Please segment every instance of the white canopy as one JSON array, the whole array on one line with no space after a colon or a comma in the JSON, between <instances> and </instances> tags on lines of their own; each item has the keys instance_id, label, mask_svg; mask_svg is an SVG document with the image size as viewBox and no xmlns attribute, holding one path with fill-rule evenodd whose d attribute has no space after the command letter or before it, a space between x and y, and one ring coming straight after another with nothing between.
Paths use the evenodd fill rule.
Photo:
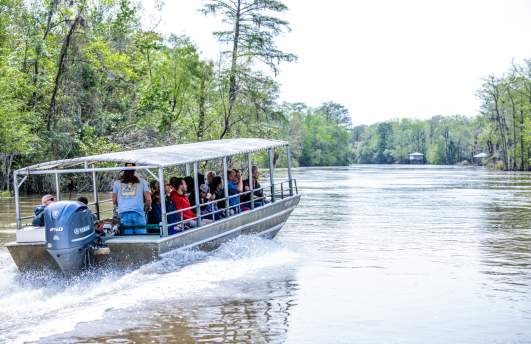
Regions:
<instances>
[{"instance_id":1,"label":"white canopy","mask_svg":"<svg viewBox=\"0 0 531 344\"><path fill-rule=\"evenodd\" d=\"M474 154L474 158L484 158L488 157L488 154L487 154L483 152L480 153L475 155Z\"/></svg>"},{"instance_id":2,"label":"white canopy","mask_svg":"<svg viewBox=\"0 0 531 344\"><path fill-rule=\"evenodd\" d=\"M222 158L226 156L230 156L263 150L276 147L286 146L287 142L282 141L252 138L243 138L241 139L227 139L159 147L109 153L84 157L46 162L30 166L16 171L19 173L64 168L86 163L89 164L100 162L107 162L124 163L129 162L134 163L139 166L162 167L166 167Z\"/></svg>"}]
</instances>

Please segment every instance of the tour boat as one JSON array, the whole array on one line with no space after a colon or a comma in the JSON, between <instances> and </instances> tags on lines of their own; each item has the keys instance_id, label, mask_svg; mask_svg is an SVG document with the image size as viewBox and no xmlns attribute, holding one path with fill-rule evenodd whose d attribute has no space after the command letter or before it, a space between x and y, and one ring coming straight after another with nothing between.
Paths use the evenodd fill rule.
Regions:
<instances>
[{"instance_id":1,"label":"tour boat","mask_svg":"<svg viewBox=\"0 0 531 344\"><path fill-rule=\"evenodd\" d=\"M296 182L292 175L290 148L284 141L250 138L227 139L116 152L41 163L14 171L14 190L16 213L16 241L5 244L19 270L24 272L46 269L60 271L66 274L74 273L90 265L126 268L134 267L157 260L172 250L195 249L212 250L222 243L241 235L256 235L267 238L275 237L299 202L300 198ZM95 220L104 220L104 212L113 212L112 208L104 210L102 204L111 203L113 199L99 200L97 174L133 170L160 182L160 199L165 200L164 180L170 177L168 169L185 169L188 176L191 169L194 180L194 197L198 200L198 176L200 163L221 163L224 185L227 185L228 160L246 161L246 170L251 171L253 154L266 151L269 168L269 186L261 188L263 195L260 203L256 195L258 190L253 190L252 174L248 172L250 190L242 192L240 196L249 195L250 201L239 206L244 210L232 214L227 187L224 188L224 197L211 202L223 202L225 206L218 209L226 217L207 224L202 218L200 205L187 208L195 211L196 228L185 229L182 221L168 224L168 215L185 211L184 209L167 212L165 202L161 202L162 221L149 228L148 234L130 235L114 235L111 230L104 236L96 235ZM28 177L34 175L55 175L56 202L45 208L45 227L35 227L27 223L34 216L21 214L19 190ZM76 201L64 200L61 194L61 180L73 174L90 174L92 179L93 201L86 205ZM274 178L274 159L277 152L285 152L287 156L287 180L276 182ZM183 228L177 234L169 234L168 228Z\"/></svg>"}]
</instances>

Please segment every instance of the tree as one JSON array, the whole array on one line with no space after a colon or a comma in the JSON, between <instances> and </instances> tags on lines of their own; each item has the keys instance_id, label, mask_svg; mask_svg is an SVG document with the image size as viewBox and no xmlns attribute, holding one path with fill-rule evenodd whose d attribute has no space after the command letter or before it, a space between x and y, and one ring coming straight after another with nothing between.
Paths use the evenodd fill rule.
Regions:
<instances>
[{"instance_id":1,"label":"tree","mask_svg":"<svg viewBox=\"0 0 531 344\"><path fill-rule=\"evenodd\" d=\"M205 14L223 15L223 23L228 26L227 30L214 32L220 43L231 44L231 50L225 53L230 54L230 66L228 70L228 105L223 112L223 129L219 137L222 138L229 133L234 122L242 119L234 119L239 93L241 89L240 81L242 75L248 71L248 66L256 62L262 62L273 70L275 74L278 73L278 65L283 61L294 61L297 56L284 52L277 48L274 39L285 30L289 30L288 22L272 15L284 12L288 9L281 1L273 0L208 0L201 10Z\"/></svg>"}]
</instances>

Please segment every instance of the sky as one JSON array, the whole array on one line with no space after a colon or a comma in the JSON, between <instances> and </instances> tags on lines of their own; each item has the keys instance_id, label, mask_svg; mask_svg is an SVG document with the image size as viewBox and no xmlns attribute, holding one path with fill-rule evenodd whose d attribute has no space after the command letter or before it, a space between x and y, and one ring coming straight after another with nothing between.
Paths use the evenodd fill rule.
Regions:
<instances>
[{"instance_id":1,"label":"sky","mask_svg":"<svg viewBox=\"0 0 531 344\"><path fill-rule=\"evenodd\" d=\"M290 23L291 31L278 37L278 45L283 49L298 55L298 62L282 64L277 80L280 84L280 101L303 102L314 107L326 101L338 102L347 107L355 124L369 124L395 118L428 118L435 115L463 115L472 116L478 114L480 104L477 94L482 78L492 74L500 75L510 68L512 61L518 61L531 56L531 0L364 0L284 0L289 10L284 16ZM224 47L213 38L212 32L223 27L219 18L207 17L197 11L203 0L165 0L161 12L154 10L157 0L141 0L146 13L143 24L165 34L187 35L194 41L206 59L216 60Z\"/></svg>"}]
</instances>

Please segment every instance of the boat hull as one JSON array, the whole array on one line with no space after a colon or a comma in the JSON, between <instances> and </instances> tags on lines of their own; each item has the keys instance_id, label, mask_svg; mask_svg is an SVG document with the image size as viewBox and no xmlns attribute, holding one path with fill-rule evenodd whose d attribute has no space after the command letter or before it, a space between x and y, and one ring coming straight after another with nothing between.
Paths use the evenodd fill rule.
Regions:
<instances>
[{"instance_id":1,"label":"boat hull","mask_svg":"<svg viewBox=\"0 0 531 344\"><path fill-rule=\"evenodd\" d=\"M121 236L110 239L106 242L110 249L110 254L95 259L96 265L103 265L115 268L133 268L159 259L169 252L178 249L192 249L211 250L215 249L224 242L235 238L241 235L257 235L269 239L274 238L284 225L291 213L299 203L300 195L294 195L240 214L171 236L163 237L156 235ZM47 251L45 242L38 243L10 243L6 245L20 271L43 270L43 269L60 270L58 265Z\"/></svg>"}]
</instances>

